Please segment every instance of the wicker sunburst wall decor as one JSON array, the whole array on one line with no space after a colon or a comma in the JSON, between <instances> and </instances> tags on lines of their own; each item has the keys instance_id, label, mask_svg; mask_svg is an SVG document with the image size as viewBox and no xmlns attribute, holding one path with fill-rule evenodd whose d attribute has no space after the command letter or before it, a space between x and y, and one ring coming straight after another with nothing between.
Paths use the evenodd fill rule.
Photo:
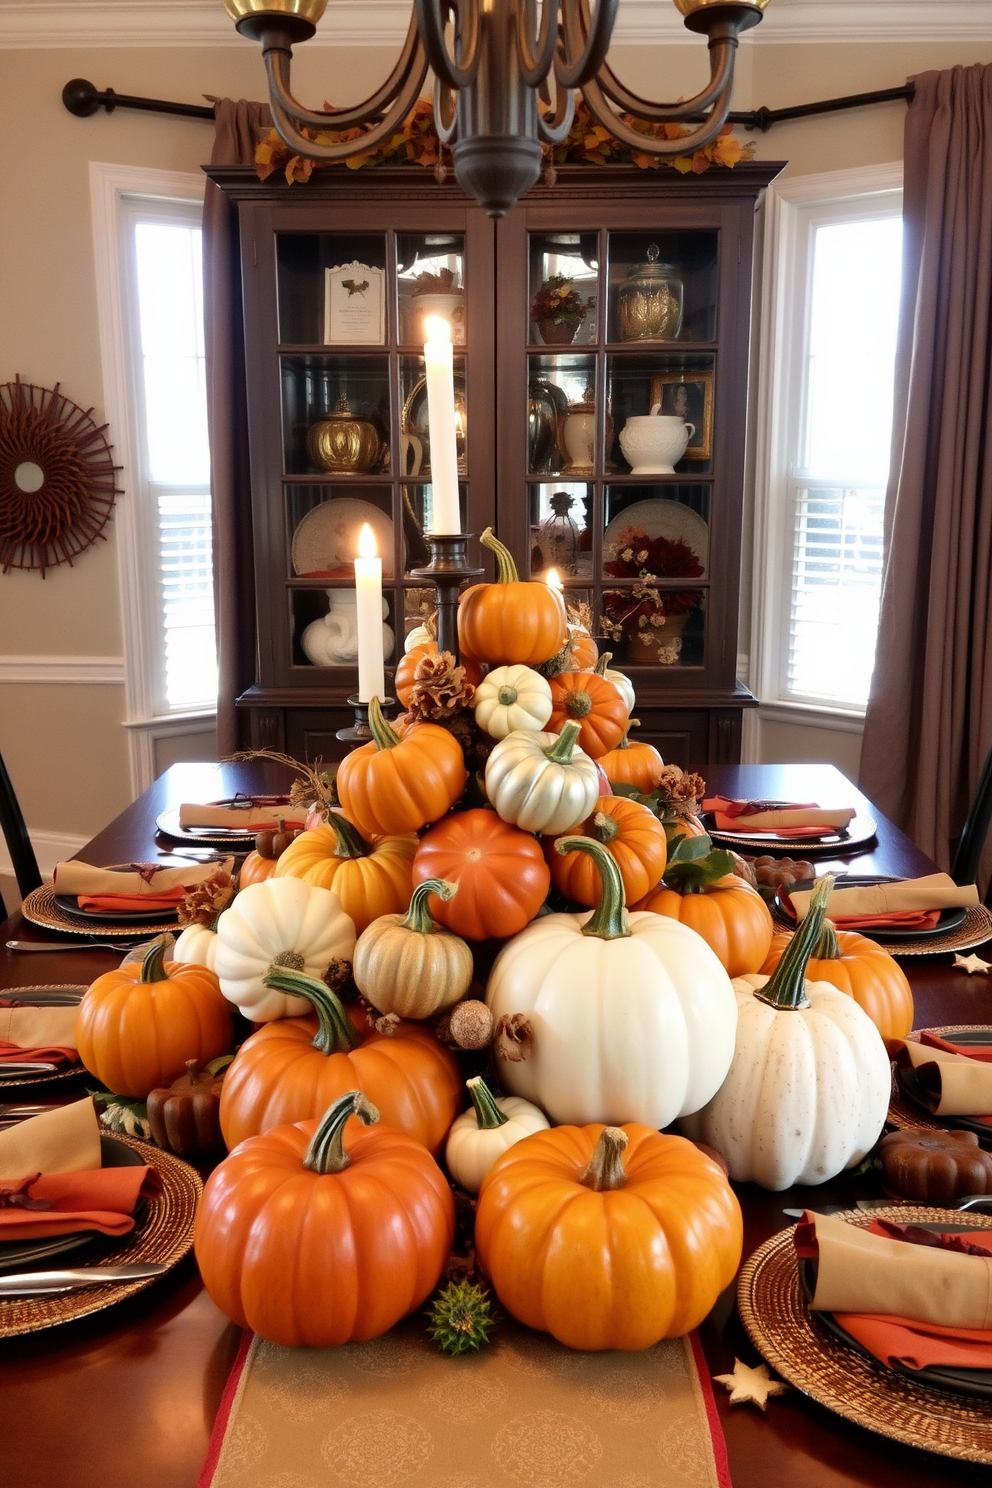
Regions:
<instances>
[{"instance_id":1,"label":"wicker sunburst wall decor","mask_svg":"<svg viewBox=\"0 0 992 1488\"><path fill-rule=\"evenodd\" d=\"M105 436L106 425L96 426L88 409L84 411L54 388L44 389L16 378L14 382L0 385L0 567L5 574L12 568L40 571L43 578L47 568L69 562L100 538L110 517L118 488L112 449Z\"/></svg>"}]
</instances>

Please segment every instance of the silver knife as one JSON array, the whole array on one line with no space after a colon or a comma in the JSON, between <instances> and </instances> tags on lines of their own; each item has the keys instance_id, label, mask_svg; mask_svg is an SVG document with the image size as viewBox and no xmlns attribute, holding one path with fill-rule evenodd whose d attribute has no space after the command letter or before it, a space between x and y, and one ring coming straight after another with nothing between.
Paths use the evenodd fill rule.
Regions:
<instances>
[{"instance_id":1,"label":"silver knife","mask_svg":"<svg viewBox=\"0 0 992 1488\"><path fill-rule=\"evenodd\" d=\"M161 1262L112 1266L98 1266L13 1274L0 1276L0 1300L6 1297L59 1294L83 1287L100 1283L128 1281L158 1277L170 1268Z\"/></svg>"},{"instance_id":2,"label":"silver knife","mask_svg":"<svg viewBox=\"0 0 992 1488\"><path fill-rule=\"evenodd\" d=\"M56 1064L49 1062L12 1061L0 1062L0 1078L8 1075L19 1074L52 1072L59 1068Z\"/></svg>"},{"instance_id":3,"label":"silver knife","mask_svg":"<svg viewBox=\"0 0 992 1488\"><path fill-rule=\"evenodd\" d=\"M13 939L6 942L6 948L17 951L44 952L58 952L82 950L93 951L105 950L110 951L133 949L133 943L119 944L112 940L64 942L41 942ZM140 938L141 931L135 938Z\"/></svg>"}]
</instances>

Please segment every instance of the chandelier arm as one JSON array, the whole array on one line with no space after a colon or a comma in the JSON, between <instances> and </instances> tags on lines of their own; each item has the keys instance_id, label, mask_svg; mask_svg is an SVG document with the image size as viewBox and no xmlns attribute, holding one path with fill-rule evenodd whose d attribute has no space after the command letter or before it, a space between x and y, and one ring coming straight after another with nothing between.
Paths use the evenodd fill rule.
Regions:
<instances>
[{"instance_id":1,"label":"chandelier arm","mask_svg":"<svg viewBox=\"0 0 992 1488\"><path fill-rule=\"evenodd\" d=\"M710 50L711 77L708 85L691 99L668 104L658 103L645 99L627 88L619 81L606 61L600 66L596 79L604 95L623 111L653 122L683 121L688 116L695 113L704 113L718 101L727 85L732 81L735 52L734 46L721 47L718 40L712 44ZM586 28L589 20L589 0L578 0Z\"/></svg>"},{"instance_id":2,"label":"chandelier arm","mask_svg":"<svg viewBox=\"0 0 992 1488\"><path fill-rule=\"evenodd\" d=\"M555 78L560 87L571 88L580 87L595 76L603 65L609 47L618 7L618 0L598 0L595 16L590 15L588 4L583 5L582 0L563 0L559 41L555 61Z\"/></svg>"},{"instance_id":3,"label":"chandelier arm","mask_svg":"<svg viewBox=\"0 0 992 1488\"><path fill-rule=\"evenodd\" d=\"M560 0L544 0L539 31L536 22L536 11L535 0L517 0L516 12L517 24L517 45L521 79L529 88L537 87L548 75L553 65L558 36ZM531 50L531 39L538 30L536 52Z\"/></svg>"},{"instance_id":4,"label":"chandelier arm","mask_svg":"<svg viewBox=\"0 0 992 1488\"><path fill-rule=\"evenodd\" d=\"M479 0L414 0L414 20L425 48L429 64L438 79L456 92L472 84L477 74L481 55L481 29L479 21ZM456 42L457 62L449 53L444 34L446 17L451 9L456 15Z\"/></svg>"},{"instance_id":5,"label":"chandelier arm","mask_svg":"<svg viewBox=\"0 0 992 1488\"><path fill-rule=\"evenodd\" d=\"M427 73L427 58L412 21L411 27L400 59L386 83L362 103L342 110L316 111L305 108L295 100L290 90L291 48L284 40L276 40L270 31L263 39L262 50L267 74L271 105L280 109L285 119L290 120L297 126L322 130L347 128L383 118L388 108L390 118L395 112L395 100L399 98L410 99L408 109L418 96Z\"/></svg>"},{"instance_id":6,"label":"chandelier arm","mask_svg":"<svg viewBox=\"0 0 992 1488\"><path fill-rule=\"evenodd\" d=\"M573 90L558 88L555 114L550 119L538 111L538 137L542 142L553 146L563 143L569 134L574 120L575 104L575 96Z\"/></svg>"},{"instance_id":7,"label":"chandelier arm","mask_svg":"<svg viewBox=\"0 0 992 1488\"><path fill-rule=\"evenodd\" d=\"M370 151L393 135L409 113L420 91L424 73L419 76L411 75L387 112L358 138L330 145L317 142L300 133L292 117L283 107L280 101L270 91L270 106L274 126L280 137L288 147L306 158L327 163L341 162ZM324 115L320 122L325 129L332 116Z\"/></svg>"},{"instance_id":8,"label":"chandelier arm","mask_svg":"<svg viewBox=\"0 0 992 1488\"><path fill-rule=\"evenodd\" d=\"M582 94L593 116L621 143L641 153L667 159L689 155L711 143L718 135L726 120L732 99L732 87L729 82L724 94L708 117L699 128L677 139L659 139L638 132L625 123L607 101L598 83L593 80L582 87Z\"/></svg>"},{"instance_id":9,"label":"chandelier arm","mask_svg":"<svg viewBox=\"0 0 992 1488\"><path fill-rule=\"evenodd\" d=\"M454 91L442 83L440 79L435 78L434 91L434 121L439 140L442 145L449 145L453 142L457 129L457 111Z\"/></svg>"}]
</instances>

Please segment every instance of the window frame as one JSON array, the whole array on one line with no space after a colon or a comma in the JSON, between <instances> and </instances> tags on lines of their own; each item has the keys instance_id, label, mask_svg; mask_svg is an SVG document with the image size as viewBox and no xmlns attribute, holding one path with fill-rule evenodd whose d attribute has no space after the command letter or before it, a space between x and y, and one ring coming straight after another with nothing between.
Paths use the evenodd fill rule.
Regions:
<instances>
[{"instance_id":1,"label":"window frame","mask_svg":"<svg viewBox=\"0 0 992 1488\"><path fill-rule=\"evenodd\" d=\"M202 207L205 185L203 175L95 162L89 166L94 252L105 409L124 494L114 509L124 664L125 714L132 789L137 795L155 780L155 740L171 736L213 733L216 725L216 706L181 710L156 708L156 697L161 695L165 661L164 632L159 611L157 566L158 527L141 471L138 398L133 383L133 338L131 294L123 275L132 199L147 198L150 211L167 214L169 207Z\"/></svg>"},{"instance_id":2,"label":"window frame","mask_svg":"<svg viewBox=\"0 0 992 1488\"><path fill-rule=\"evenodd\" d=\"M804 358L808 343L813 238L816 227L827 223L892 215L893 207L901 209L903 163L899 161L880 165L785 179L769 186L763 207L764 235L755 427L754 533L750 674L763 719L806 723L860 733L866 709L825 701L803 701L786 694L793 549L791 486L791 457L804 413Z\"/></svg>"}]
</instances>

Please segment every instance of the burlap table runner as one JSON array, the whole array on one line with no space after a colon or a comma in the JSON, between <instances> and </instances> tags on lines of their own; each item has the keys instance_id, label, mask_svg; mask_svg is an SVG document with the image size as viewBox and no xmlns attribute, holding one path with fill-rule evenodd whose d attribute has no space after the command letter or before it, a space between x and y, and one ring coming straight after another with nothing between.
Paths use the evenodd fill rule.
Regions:
<instances>
[{"instance_id":1,"label":"burlap table runner","mask_svg":"<svg viewBox=\"0 0 992 1488\"><path fill-rule=\"evenodd\" d=\"M379 1339L334 1350L290 1350L247 1337L233 1368L199 1488L489 1488L730 1488L725 1446L702 1353L695 1337L665 1342L642 1353L577 1353L511 1322L502 1322L491 1346L479 1354L452 1359L440 1355L425 1336L423 1318L416 1315Z\"/></svg>"}]
</instances>

